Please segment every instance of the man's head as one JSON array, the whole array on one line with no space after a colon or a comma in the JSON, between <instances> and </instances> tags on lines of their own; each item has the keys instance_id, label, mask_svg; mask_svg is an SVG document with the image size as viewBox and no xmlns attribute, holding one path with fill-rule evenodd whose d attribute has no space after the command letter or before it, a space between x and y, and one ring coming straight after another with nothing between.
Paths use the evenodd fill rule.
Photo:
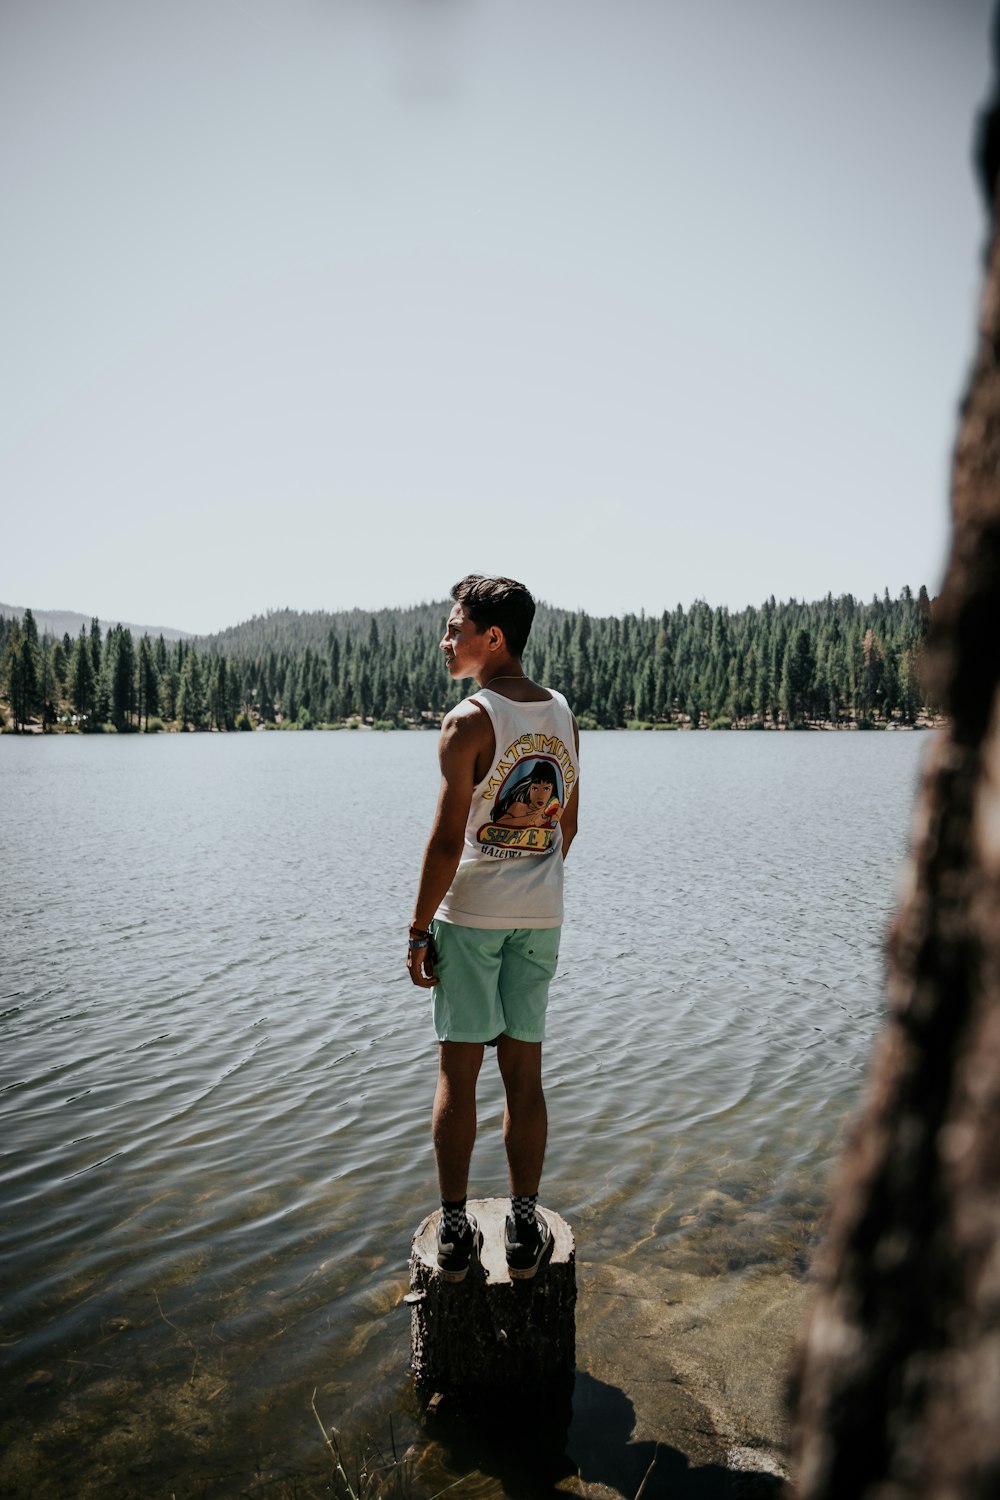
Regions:
<instances>
[{"instance_id":1,"label":"man's head","mask_svg":"<svg viewBox=\"0 0 1000 1500\"><path fill-rule=\"evenodd\" d=\"M452 600L463 607L465 615L473 621L480 633L493 625L502 631L509 654L518 659L523 655L535 613L535 601L525 585L509 578L470 574L455 584L451 591Z\"/></svg>"}]
</instances>

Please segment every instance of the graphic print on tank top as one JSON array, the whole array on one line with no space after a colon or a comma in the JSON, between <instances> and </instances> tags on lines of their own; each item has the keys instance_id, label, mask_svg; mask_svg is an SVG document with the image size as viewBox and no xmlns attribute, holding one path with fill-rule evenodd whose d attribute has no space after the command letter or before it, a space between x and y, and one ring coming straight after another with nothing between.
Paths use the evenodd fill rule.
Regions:
<instances>
[{"instance_id":1,"label":"graphic print on tank top","mask_svg":"<svg viewBox=\"0 0 1000 1500\"><path fill-rule=\"evenodd\" d=\"M564 777L558 763L549 755L538 755L520 760L508 772L497 791L489 820L478 829L477 842L486 849L501 849L539 855L550 852L555 828L562 815L565 799Z\"/></svg>"}]
</instances>

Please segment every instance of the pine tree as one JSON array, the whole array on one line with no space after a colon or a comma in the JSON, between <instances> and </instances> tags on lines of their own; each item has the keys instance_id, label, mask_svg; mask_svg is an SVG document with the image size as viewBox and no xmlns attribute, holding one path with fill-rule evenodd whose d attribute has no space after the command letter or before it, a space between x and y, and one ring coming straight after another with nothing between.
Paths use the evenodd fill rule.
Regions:
<instances>
[{"instance_id":1,"label":"pine tree","mask_svg":"<svg viewBox=\"0 0 1000 1500\"><path fill-rule=\"evenodd\" d=\"M140 640L137 668L137 712L139 717L145 719L144 728L148 730L150 715L158 715L160 708L160 676L156 660L156 651L147 633Z\"/></svg>"},{"instance_id":2,"label":"pine tree","mask_svg":"<svg viewBox=\"0 0 1000 1500\"><path fill-rule=\"evenodd\" d=\"M56 642L47 647L43 645L39 654L39 704L42 721L43 732L50 732L58 717L58 706L59 686L53 660L53 653L57 648L61 650L61 643Z\"/></svg>"},{"instance_id":3,"label":"pine tree","mask_svg":"<svg viewBox=\"0 0 1000 1500\"><path fill-rule=\"evenodd\" d=\"M81 626L80 636L74 646L70 664L69 684L70 700L82 725L87 728L93 719L95 707L95 680L92 662L92 651L86 632L86 627Z\"/></svg>"},{"instance_id":4,"label":"pine tree","mask_svg":"<svg viewBox=\"0 0 1000 1500\"><path fill-rule=\"evenodd\" d=\"M37 657L40 647L37 625L31 609L26 608L22 622L22 634L29 642L33 652Z\"/></svg>"},{"instance_id":5,"label":"pine tree","mask_svg":"<svg viewBox=\"0 0 1000 1500\"><path fill-rule=\"evenodd\" d=\"M180 676L177 700L177 716L182 730L186 730L189 726L196 731L206 728L206 710L204 684L201 664L196 652L193 648L186 653Z\"/></svg>"},{"instance_id":6,"label":"pine tree","mask_svg":"<svg viewBox=\"0 0 1000 1500\"><path fill-rule=\"evenodd\" d=\"M180 685L180 674L175 664L168 660L167 666L160 676L160 696L161 714L169 721L177 720L178 715L178 704Z\"/></svg>"},{"instance_id":7,"label":"pine tree","mask_svg":"<svg viewBox=\"0 0 1000 1500\"><path fill-rule=\"evenodd\" d=\"M91 622L89 638L93 676L96 685L101 673L102 659L102 638L99 621L95 616Z\"/></svg>"},{"instance_id":8,"label":"pine tree","mask_svg":"<svg viewBox=\"0 0 1000 1500\"><path fill-rule=\"evenodd\" d=\"M808 630L800 626L787 641L782 663L780 695L782 710L789 726L801 724L808 715L811 704L815 666L812 644Z\"/></svg>"},{"instance_id":9,"label":"pine tree","mask_svg":"<svg viewBox=\"0 0 1000 1500\"><path fill-rule=\"evenodd\" d=\"M858 684L858 694L857 705L862 718L868 719L875 713L881 702L884 655L881 645L876 638L873 630L869 625L861 642L861 660Z\"/></svg>"},{"instance_id":10,"label":"pine tree","mask_svg":"<svg viewBox=\"0 0 1000 1500\"><path fill-rule=\"evenodd\" d=\"M8 635L6 646L6 687L16 730L24 730L35 709L38 697L38 679L35 650L29 637L15 621Z\"/></svg>"},{"instance_id":11,"label":"pine tree","mask_svg":"<svg viewBox=\"0 0 1000 1500\"><path fill-rule=\"evenodd\" d=\"M55 681L56 689L60 696L64 696L68 682L69 654L72 648L66 644L67 637L53 641L50 650L52 669Z\"/></svg>"},{"instance_id":12,"label":"pine tree","mask_svg":"<svg viewBox=\"0 0 1000 1500\"><path fill-rule=\"evenodd\" d=\"M135 656L133 639L129 629L118 624L109 631L105 641L103 674L108 700L108 713L113 724L120 731L132 726L135 686Z\"/></svg>"}]
</instances>

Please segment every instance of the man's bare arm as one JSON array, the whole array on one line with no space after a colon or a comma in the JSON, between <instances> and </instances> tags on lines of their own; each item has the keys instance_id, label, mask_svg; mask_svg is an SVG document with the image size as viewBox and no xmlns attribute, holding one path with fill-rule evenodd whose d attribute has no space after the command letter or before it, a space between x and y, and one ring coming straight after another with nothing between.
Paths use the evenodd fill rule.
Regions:
<instances>
[{"instance_id":1,"label":"man's bare arm","mask_svg":"<svg viewBox=\"0 0 1000 1500\"><path fill-rule=\"evenodd\" d=\"M424 856L412 926L423 931L427 929L454 878L460 860L475 777L476 759L492 731L486 714L474 704L467 709L461 705L446 716L442 726L439 757L442 778L437 808ZM407 966L412 981L423 988L437 983L427 950L409 948Z\"/></svg>"},{"instance_id":2,"label":"man's bare arm","mask_svg":"<svg viewBox=\"0 0 1000 1500\"><path fill-rule=\"evenodd\" d=\"M576 836L578 829L579 803L579 780L574 785L573 790L560 820L560 827L562 831L562 854L565 862L569 849ZM574 717L573 725L575 742L579 759L579 729Z\"/></svg>"}]
</instances>

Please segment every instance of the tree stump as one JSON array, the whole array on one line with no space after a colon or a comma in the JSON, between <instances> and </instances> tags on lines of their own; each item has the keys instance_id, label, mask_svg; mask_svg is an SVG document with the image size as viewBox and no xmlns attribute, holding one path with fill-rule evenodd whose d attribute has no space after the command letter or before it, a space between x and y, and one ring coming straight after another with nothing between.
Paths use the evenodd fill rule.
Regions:
<instances>
[{"instance_id":1,"label":"tree stump","mask_svg":"<svg viewBox=\"0 0 1000 1500\"><path fill-rule=\"evenodd\" d=\"M521 1394L553 1387L572 1378L575 1362L575 1242L568 1224L552 1210L540 1208L554 1235L552 1256L531 1281L511 1280L504 1255L504 1221L510 1206L507 1199L471 1200L468 1205L483 1233L481 1263L472 1265L463 1283L444 1282L436 1265L439 1210L427 1217L414 1234L410 1264L410 1289L412 1368L419 1385L443 1394L469 1396L500 1393Z\"/></svg>"}]
</instances>

